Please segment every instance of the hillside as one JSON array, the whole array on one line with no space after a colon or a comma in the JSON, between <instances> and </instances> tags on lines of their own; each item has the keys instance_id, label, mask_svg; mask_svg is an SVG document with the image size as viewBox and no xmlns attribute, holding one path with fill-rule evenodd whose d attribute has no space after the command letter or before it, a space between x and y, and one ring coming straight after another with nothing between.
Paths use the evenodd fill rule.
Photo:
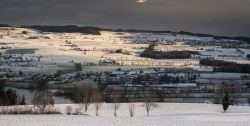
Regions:
<instances>
[{"instance_id":1,"label":"hillside","mask_svg":"<svg viewBox=\"0 0 250 126\"><path fill-rule=\"evenodd\" d=\"M141 107L141 103L136 103L135 113L135 117L129 117L128 108L128 104L123 103L118 111L118 117L115 118L113 115L112 104L104 104L100 111L100 116L96 117L92 105L86 115L0 115L0 125L3 126L39 126L216 126L248 126L250 122L249 118L249 114L250 110L248 106L230 106L228 113L222 113L222 106L218 105L206 104L191 104L187 103L183 104L179 103L160 103L160 108L155 109L151 112L149 117L147 117L144 108ZM60 107L62 112L64 112L65 105L57 105L55 106Z\"/></svg>"}]
</instances>

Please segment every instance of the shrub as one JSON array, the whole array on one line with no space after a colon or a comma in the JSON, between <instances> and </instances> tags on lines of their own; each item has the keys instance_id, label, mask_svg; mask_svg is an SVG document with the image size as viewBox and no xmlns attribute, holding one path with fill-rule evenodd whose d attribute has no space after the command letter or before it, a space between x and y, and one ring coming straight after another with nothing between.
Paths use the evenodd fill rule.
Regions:
<instances>
[{"instance_id":1,"label":"shrub","mask_svg":"<svg viewBox=\"0 0 250 126\"><path fill-rule=\"evenodd\" d=\"M249 96L248 101L249 107L250 105L250 98Z\"/></svg>"},{"instance_id":2,"label":"shrub","mask_svg":"<svg viewBox=\"0 0 250 126\"><path fill-rule=\"evenodd\" d=\"M0 110L0 114L61 114L60 109L58 108L56 108L52 106L47 107L43 113L40 108L36 107L28 106L3 106L5 107L1 107Z\"/></svg>"},{"instance_id":3,"label":"shrub","mask_svg":"<svg viewBox=\"0 0 250 126\"><path fill-rule=\"evenodd\" d=\"M22 31L22 34L28 34L28 32L26 31Z\"/></svg>"},{"instance_id":4,"label":"shrub","mask_svg":"<svg viewBox=\"0 0 250 126\"><path fill-rule=\"evenodd\" d=\"M78 71L82 71L82 68L81 63L75 63L74 66L75 66L75 70Z\"/></svg>"},{"instance_id":5,"label":"shrub","mask_svg":"<svg viewBox=\"0 0 250 126\"><path fill-rule=\"evenodd\" d=\"M224 112L226 112L230 104L230 99L228 95L228 93L226 93L222 101L223 108Z\"/></svg>"},{"instance_id":6,"label":"shrub","mask_svg":"<svg viewBox=\"0 0 250 126\"><path fill-rule=\"evenodd\" d=\"M247 54L247 58L250 59L250 54Z\"/></svg>"}]
</instances>

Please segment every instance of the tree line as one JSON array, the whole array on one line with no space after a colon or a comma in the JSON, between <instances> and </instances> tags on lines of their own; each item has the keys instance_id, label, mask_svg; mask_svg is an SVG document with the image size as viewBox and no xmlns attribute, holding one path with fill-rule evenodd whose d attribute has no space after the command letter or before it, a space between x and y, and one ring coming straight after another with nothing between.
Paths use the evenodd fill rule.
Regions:
<instances>
[{"instance_id":1,"label":"tree line","mask_svg":"<svg viewBox=\"0 0 250 126\"><path fill-rule=\"evenodd\" d=\"M209 59L202 59L201 61L200 59L200 64L203 65L208 66L212 66L214 67L213 71L216 72L228 72L243 73L250 73L250 64L239 64L235 62L230 62L221 60Z\"/></svg>"},{"instance_id":2,"label":"tree line","mask_svg":"<svg viewBox=\"0 0 250 126\"><path fill-rule=\"evenodd\" d=\"M45 26L39 25L35 25L33 26L20 26L23 28L30 28L39 30L43 32L56 32L61 33L65 32L70 33L82 33L86 34L101 35L100 31L99 33L100 29L99 28L91 27L79 27L74 25L60 26Z\"/></svg>"},{"instance_id":3,"label":"tree line","mask_svg":"<svg viewBox=\"0 0 250 126\"><path fill-rule=\"evenodd\" d=\"M11 89L9 89L5 90L4 87L5 82L4 80L0 80L0 106L4 106L17 105L23 105L27 104L25 102L25 98L23 95L21 99L20 98L17 94L15 90Z\"/></svg>"},{"instance_id":4,"label":"tree line","mask_svg":"<svg viewBox=\"0 0 250 126\"><path fill-rule=\"evenodd\" d=\"M33 99L34 110L28 107L24 109L18 106L13 109L2 109L0 114L57 114L61 114L61 111L55 108L54 107L54 102L52 93L48 89L47 81L42 79L37 82L36 92ZM72 99L75 103L79 103L81 105L73 111L72 106L66 106L65 113L69 115L75 114L79 115L83 114L88 111L88 109L91 104L94 106L95 114L97 116L99 116L99 111L103 105L103 99L102 92L98 90L85 85L81 85L76 87L72 90ZM215 94L214 102L222 105L224 112L226 112L231 105L237 103L237 98L238 94L235 84L228 84L224 83L216 90ZM144 95L143 100L141 107L143 107L149 117L151 111L159 107L158 103L155 103L151 92L147 89L143 90ZM120 109L123 95L121 92L113 91L112 94L112 106L114 118L118 116L119 109ZM128 104L129 117L133 117L135 114L136 105L134 102L133 97L130 97ZM15 93L6 93L8 94L13 94L7 96L11 99L17 98ZM10 104L17 104L15 100L10 100ZM5 92L11 92L10 90ZM250 98L248 102L250 103Z\"/></svg>"},{"instance_id":5,"label":"tree line","mask_svg":"<svg viewBox=\"0 0 250 126\"><path fill-rule=\"evenodd\" d=\"M200 55L200 53L196 51L166 51L168 52L158 51L154 50L154 49L156 45L155 42L154 44L150 44L148 48L144 51L143 50L142 54L139 56L144 57L156 59L186 59L191 58L191 57L193 54Z\"/></svg>"}]
</instances>

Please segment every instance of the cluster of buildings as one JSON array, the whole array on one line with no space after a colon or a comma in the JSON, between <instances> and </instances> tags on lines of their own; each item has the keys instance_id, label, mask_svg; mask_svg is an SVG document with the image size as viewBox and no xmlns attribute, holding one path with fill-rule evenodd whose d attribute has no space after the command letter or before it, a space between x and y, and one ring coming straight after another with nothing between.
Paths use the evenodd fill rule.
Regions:
<instances>
[{"instance_id":1,"label":"cluster of buildings","mask_svg":"<svg viewBox=\"0 0 250 126\"><path fill-rule=\"evenodd\" d=\"M217 96L218 90L222 87L226 87L229 85L234 85L236 94L238 98L238 102L246 102L250 95L250 80L248 79L249 75L241 74L230 74L206 72L200 72L189 70L182 69L178 70L160 69L145 69L143 70L121 71L113 71L108 75L100 77L99 87L103 88L103 92L106 100L112 102L113 94L119 93L123 102L127 102L132 100L138 102L142 102L146 98L150 97L152 101L167 102L198 102L202 103L208 101L214 103Z\"/></svg>"}]
</instances>

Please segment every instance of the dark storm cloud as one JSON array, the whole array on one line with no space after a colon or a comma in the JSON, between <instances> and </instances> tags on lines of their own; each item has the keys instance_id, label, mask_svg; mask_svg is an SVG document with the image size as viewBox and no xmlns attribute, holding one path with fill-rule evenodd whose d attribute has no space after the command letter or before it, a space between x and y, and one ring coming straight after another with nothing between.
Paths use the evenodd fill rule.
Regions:
<instances>
[{"instance_id":1,"label":"dark storm cloud","mask_svg":"<svg viewBox=\"0 0 250 126\"><path fill-rule=\"evenodd\" d=\"M87 25L99 26L111 28L133 28L153 30L172 30L177 31L182 30L196 32L235 36L241 35L244 36L250 36L250 0L0 0L0 23L7 23L20 25L27 24L39 24L62 25L66 24Z\"/></svg>"}]
</instances>

